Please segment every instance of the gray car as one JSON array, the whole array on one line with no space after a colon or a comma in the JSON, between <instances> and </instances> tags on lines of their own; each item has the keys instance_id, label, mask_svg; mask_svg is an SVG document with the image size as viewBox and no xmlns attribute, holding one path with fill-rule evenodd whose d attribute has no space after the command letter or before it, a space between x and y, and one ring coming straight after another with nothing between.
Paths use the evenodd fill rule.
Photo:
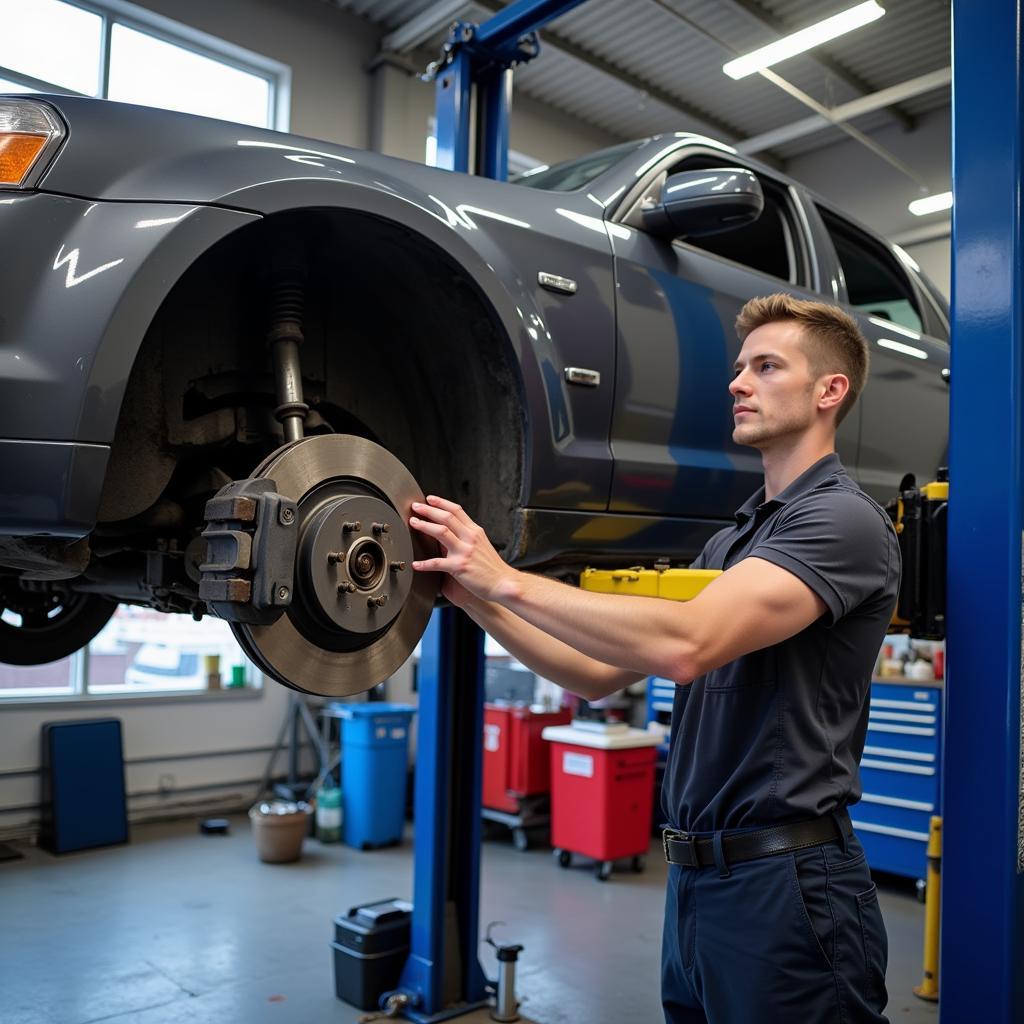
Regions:
<instances>
[{"instance_id":1,"label":"gray car","mask_svg":"<svg viewBox=\"0 0 1024 1024\"><path fill-rule=\"evenodd\" d=\"M415 544L402 518L420 489L463 502L512 563L568 577L583 566L686 562L760 482L759 456L732 443L729 384L738 344L731 324L749 297L779 291L843 304L857 317L872 346L872 375L862 400L839 430L839 451L848 470L878 499L889 499L908 470L928 479L946 459L949 349L947 306L908 256L791 180L710 138L683 132L632 142L503 184L322 142L196 117L88 98L0 96L0 141L15 139L28 154L0 186L0 221L6 253L0 286L0 597L9 614L0 626L0 660L28 665L64 656L89 642L121 601L227 618L253 660L275 677L303 689L344 694L385 676L410 652L433 602L436 580L409 578ZM341 682L314 683L307 664Z\"/></svg>"}]
</instances>

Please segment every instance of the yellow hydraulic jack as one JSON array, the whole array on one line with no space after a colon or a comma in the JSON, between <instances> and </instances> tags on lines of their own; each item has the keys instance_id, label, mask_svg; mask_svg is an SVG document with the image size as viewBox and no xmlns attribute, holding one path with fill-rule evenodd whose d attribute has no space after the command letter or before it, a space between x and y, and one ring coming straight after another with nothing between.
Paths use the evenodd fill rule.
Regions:
<instances>
[{"instance_id":1,"label":"yellow hydraulic jack","mask_svg":"<svg viewBox=\"0 0 1024 1024\"><path fill-rule=\"evenodd\" d=\"M928 862L926 887L923 977L920 985L913 988L914 994L925 1000L936 1002L939 997L939 947L940 913L941 843L942 818L934 815L930 820L930 830L927 857Z\"/></svg>"},{"instance_id":2,"label":"yellow hydraulic jack","mask_svg":"<svg viewBox=\"0 0 1024 1024\"><path fill-rule=\"evenodd\" d=\"M683 601L696 597L709 583L722 574L721 570L654 568L633 567L628 569L602 570L589 568L584 570L580 578L581 589L601 593L620 593Z\"/></svg>"}]
</instances>

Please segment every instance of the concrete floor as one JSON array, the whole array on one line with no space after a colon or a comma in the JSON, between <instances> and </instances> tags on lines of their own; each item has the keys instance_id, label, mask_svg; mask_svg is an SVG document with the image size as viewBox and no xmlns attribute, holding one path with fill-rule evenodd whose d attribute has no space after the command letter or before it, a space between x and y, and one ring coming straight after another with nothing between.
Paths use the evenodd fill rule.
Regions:
<instances>
[{"instance_id":1,"label":"concrete floor","mask_svg":"<svg viewBox=\"0 0 1024 1024\"><path fill-rule=\"evenodd\" d=\"M130 845L58 857L27 847L24 859L0 863L0 1014L4 1024L308 1024L353 1024L361 1014L333 996L332 916L359 902L411 895L412 846L366 853L307 840L301 863L265 866L257 858L246 818L238 816L228 837L199 835L192 822L134 827ZM658 964L665 869L653 847L645 874L616 873L608 883L598 883L589 869L560 870L547 850L515 851L509 842L491 841L484 845L481 922L507 921L497 934L502 941L524 944L518 984L524 1016L542 1024L654 1024L662 1020L658 992ZM923 910L908 886L880 883L890 942L888 1015L894 1024L936 1021L936 1007L917 1000L909 989L920 981ZM493 958L485 947L482 957L487 972L495 975Z\"/></svg>"}]
</instances>

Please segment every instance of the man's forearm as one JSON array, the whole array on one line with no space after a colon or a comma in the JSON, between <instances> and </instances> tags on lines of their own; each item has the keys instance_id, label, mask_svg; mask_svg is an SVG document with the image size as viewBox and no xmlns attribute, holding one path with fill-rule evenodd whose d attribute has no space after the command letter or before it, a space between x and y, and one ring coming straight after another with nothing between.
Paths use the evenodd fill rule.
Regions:
<instances>
[{"instance_id":1,"label":"man's forearm","mask_svg":"<svg viewBox=\"0 0 1024 1024\"><path fill-rule=\"evenodd\" d=\"M642 673L628 671L589 657L558 639L545 633L500 605L473 597L463 606L468 615L513 656L541 677L552 681L586 700L595 700L617 691L644 677Z\"/></svg>"},{"instance_id":2,"label":"man's forearm","mask_svg":"<svg viewBox=\"0 0 1024 1024\"><path fill-rule=\"evenodd\" d=\"M504 609L591 659L643 676L655 675L687 683L700 672L695 671L697 642L688 629L685 609L680 603L644 597L634 597L588 592L545 577L515 571L495 599Z\"/></svg>"}]
</instances>

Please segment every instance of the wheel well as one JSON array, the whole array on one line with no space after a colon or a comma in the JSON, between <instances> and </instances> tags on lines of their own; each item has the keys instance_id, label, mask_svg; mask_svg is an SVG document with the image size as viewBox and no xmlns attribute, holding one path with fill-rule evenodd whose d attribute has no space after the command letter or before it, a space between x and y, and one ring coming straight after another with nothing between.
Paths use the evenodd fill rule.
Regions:
<instances>
[{"instance_id":1,"label":"wheel well","mask_svg":"<svg viewBox=\"0 0 1024 1024\"><path fill-rule=\"evenodd\" d=\"M468 507L500 545L509 544L522 492L526 426L518 363L500 321L469 276L439 246L398 224L353 211L324 210L279 214L237 231L202 256L179 280L159 310L133 365L119 420L101 504L100 522L108 525L150 515L160 504L182 505L184 496L212 485L216 476L244 477L263 456L282 442L281 429L273 417L275 389L265 338L268 329L267 288L282 246L306 265L302 358L304 397L311 408L306 431L356 433L386 446L410 469L425 492L446 494Z\"/></svg>"}]
</instances>

